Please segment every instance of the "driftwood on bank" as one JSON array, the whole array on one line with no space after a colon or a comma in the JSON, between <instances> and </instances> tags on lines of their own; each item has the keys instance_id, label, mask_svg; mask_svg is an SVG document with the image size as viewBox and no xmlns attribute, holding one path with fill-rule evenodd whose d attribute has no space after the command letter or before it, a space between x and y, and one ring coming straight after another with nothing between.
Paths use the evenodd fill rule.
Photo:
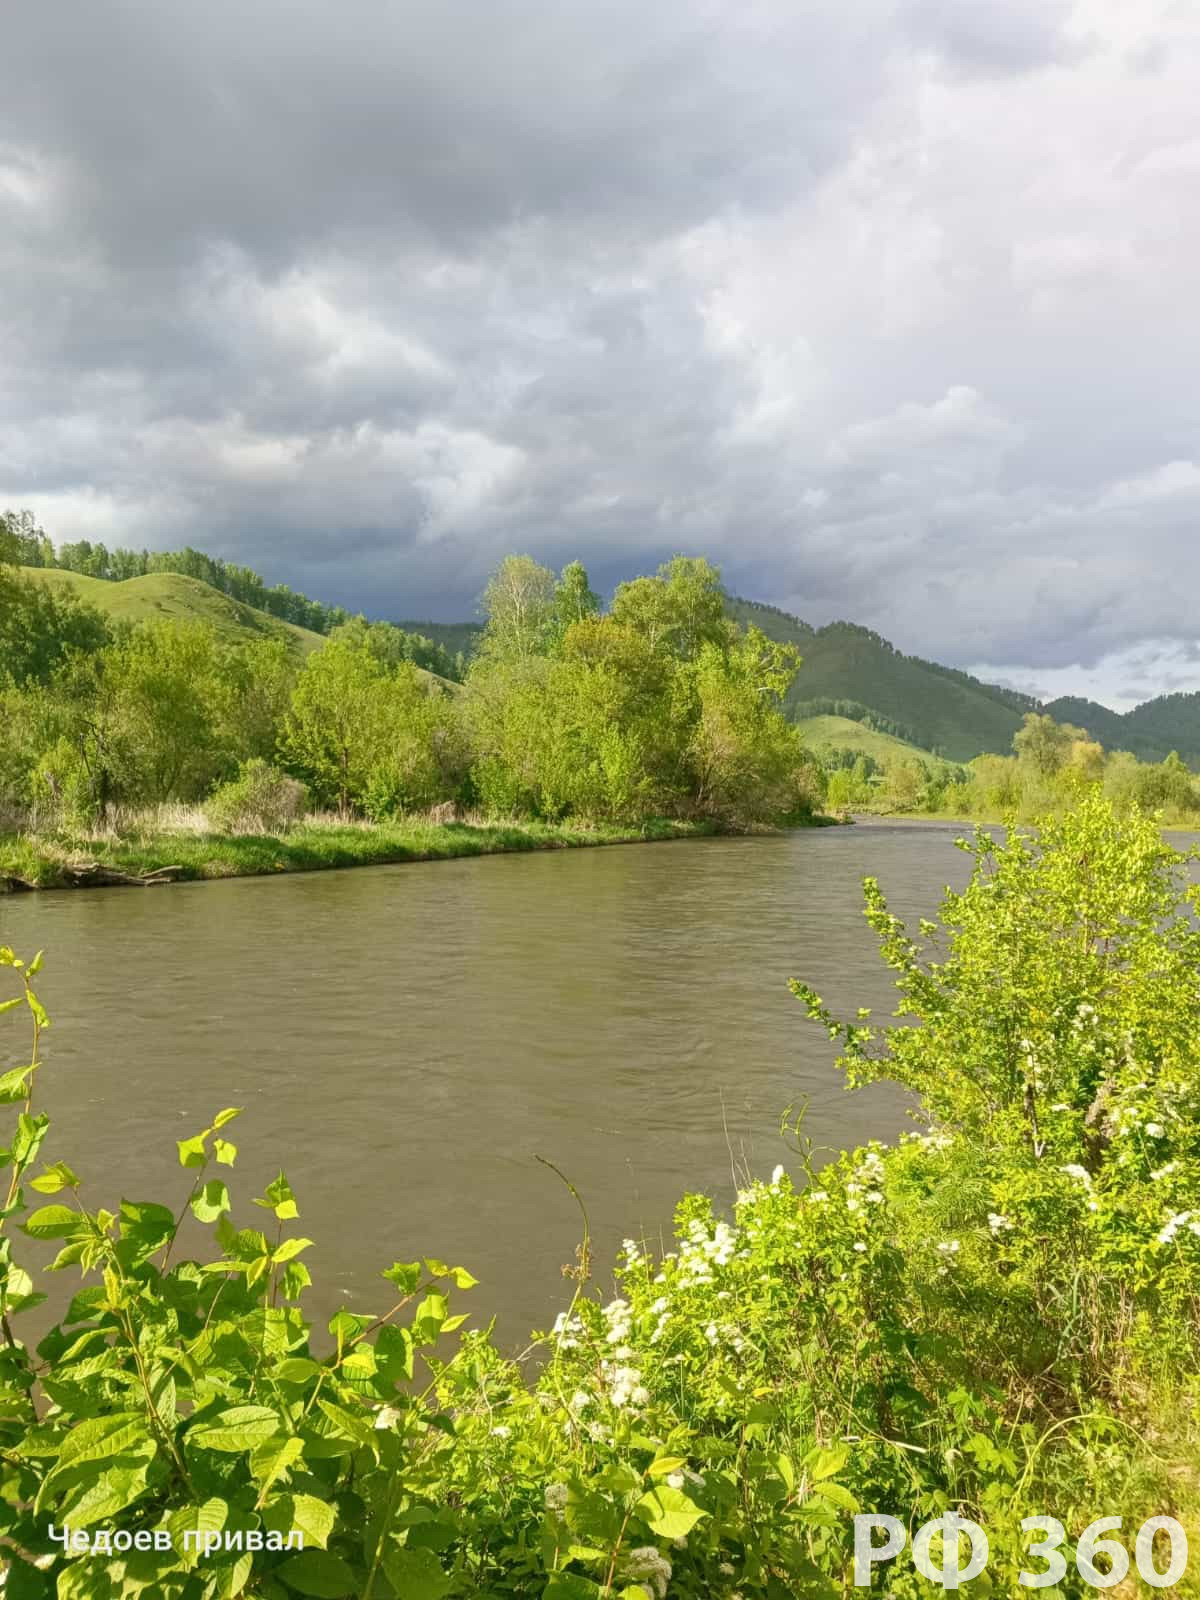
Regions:
<instances>
[{"instance_id":1,"label":"driftwood on bank","mask_svg":"<svg viewBox=\"0 0 1200 1600\"><path fill-rule=\"evenodd\" d=\"M168 865L143 874L129 873L97 861L64 863L60 868L61 880L65 886L79 888L106 886L146 886L177 881L184 869L179 865ZM38 889L37 883L14 876L0 876L0 892L6 890L15 892Z\"/></svg>"}]
</instances>

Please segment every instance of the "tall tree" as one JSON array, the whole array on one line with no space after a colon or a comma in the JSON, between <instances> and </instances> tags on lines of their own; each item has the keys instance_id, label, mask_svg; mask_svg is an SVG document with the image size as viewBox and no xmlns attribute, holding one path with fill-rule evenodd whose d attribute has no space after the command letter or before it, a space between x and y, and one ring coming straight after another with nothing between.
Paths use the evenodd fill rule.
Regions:
<instances>
[{"instance_id":1,"label":"tall tree","mask_svg":"<svg viewBox=\"0 0 1200 1600\"><path fill-rule=\"evenodd\" d=\"M526 554L506 557L489 580L484 593L483 604L486 620L482 650L494 658L519 660L545 652L554 611L556 587L555 574Z\"/></svg>"}]
</instances>

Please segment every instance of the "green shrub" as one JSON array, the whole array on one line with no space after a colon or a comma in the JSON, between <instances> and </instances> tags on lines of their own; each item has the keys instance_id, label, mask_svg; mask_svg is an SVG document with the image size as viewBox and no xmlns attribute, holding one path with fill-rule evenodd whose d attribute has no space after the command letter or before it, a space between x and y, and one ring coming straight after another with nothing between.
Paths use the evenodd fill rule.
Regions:
<instances>
[{"instance_id":1,"label":"green shrub","mask_svg":"<svg viewBox=\"0 0 1200 1600\"><path fill-rule=\"evenodd\" d=\"M216 788L205 803L205 813L211 827L216 831L226 833L280 833L305 815L308 799L306 787L302 782L281 772L263 760L255 758L242 763L238 778Z\"/></svg>"}]
</instances>

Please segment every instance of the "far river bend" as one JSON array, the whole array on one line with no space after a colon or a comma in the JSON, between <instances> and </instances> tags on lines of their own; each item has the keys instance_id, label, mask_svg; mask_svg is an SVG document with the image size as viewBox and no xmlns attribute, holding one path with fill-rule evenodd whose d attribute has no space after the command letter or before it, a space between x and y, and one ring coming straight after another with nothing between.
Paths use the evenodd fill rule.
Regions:
<instances>
[{"instance_id":1,"label":"far river bend","mask_svg":"<svg viewBox=\"0 0 1200 1600\"><path fill-rule=\"evenodd\" d=\"M601 1288L622 1237L665 1238L676 1200L690 1188L731 1200L734 1167L760 1176L791 1160L778 1131L783 1107L808 1097L807 1133L830 1150L897 1133L905 1124L900 1093L885 1084L851 1096L832 1066L832 1048L785 987L789 975L805 976L841 1015L862 1004L890 1010L892 987L862 916L860 878L874 873L901 915L932 914L945 883L964 883L968 859L952 845L962 826L874 823L772 836L550 852L160 888L50 893L0 899L0 940L25 955L46 947L42 993L53 1020L38 1100L54 1117L46 1153L84 1174L89 1204L151 1198L176 1205L187 1188L174 1146L227 1104L246 1108L230 1132L243 1151L231 1181L240 1226L267 1220L248 1201L282 1165L298 1194L315 1287L304 1295L310 1312L385 1309L379 1270L394 1260L430 1255L468 1266L482 1283L456 1302L480 1321L497 1314L500 1343L513 1351L570 1296L561 1272L579 1241L579 1218L569 1194L535 1156L551 1159L579 1189L589 1209ZM13 1015L0 1022L3 1066L14 1064L17 1028Z\"/></svg>"}]
</instances>

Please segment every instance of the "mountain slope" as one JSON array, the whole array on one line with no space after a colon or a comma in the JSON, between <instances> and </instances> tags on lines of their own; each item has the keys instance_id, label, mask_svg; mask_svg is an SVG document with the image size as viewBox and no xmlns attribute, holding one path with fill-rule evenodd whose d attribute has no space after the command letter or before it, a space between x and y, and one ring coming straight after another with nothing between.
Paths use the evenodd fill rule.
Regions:
<instances>
[{"instance_id":1,"label":"mountain slope","mask_svg":"<svg viewBox=\"0 0 1200 1600\"><path fill-rule=\"evenodd\" d=\"M975 679L962 672L897 651L889 642L867 628L839 621L817 630L779 610L730 596L726 609L738 622L758 626L771 637L797 645L804 661L786 700L793 715L800 717L820 709L812 702L855 701L905 730L910 742L958 763L985 752L1008 753L1025 711L1038 709L1034 699Z\"/></svg>"},{"instance_id":2,"label":"mountain slope","mask_svg":"<svg viewBox=\"0 0 1200 1600\"><path fill-rule=\"evenodd\" d=\"M177 621L204 621L230 643L266 638L282 638L299 654L306 655L324 642L322 635L282 620L228 597L201 580L171 573L156 573L115 583L56 568L23 568L23 575L75 596L115 620L133 622L162 618Z\"/></svg>"},{"instance_id":3,"label":"mountain slope","mask_svg":"<svg viewBox=\"0 0 1200 1600\"><path fill-rule=\"evenodd\" d=\"M1126 750L1147 761L1162 761L1172 749L1193 766L1200 764L1200 692L1161 695L1122 714L1090 700L1076 697L1061 697L1047 704L1043 710L1057 721L1079 725L1109 750Z\"/></svg>"},{"instance_id":4,"label":"mountain slope","mask_svg":"<svg viewBox=\"0 0 1200 1600\"><path fill-rule=\"evenodd\" d=\"M804 745L820 757L833 750L850 750L869 756L882 766L890 765L899 760L914 760L940 772L951 765L922 748L860 722L836 715L823 714L799 719L797 725L803 735Z\"/></svg>"}]
</instances>

